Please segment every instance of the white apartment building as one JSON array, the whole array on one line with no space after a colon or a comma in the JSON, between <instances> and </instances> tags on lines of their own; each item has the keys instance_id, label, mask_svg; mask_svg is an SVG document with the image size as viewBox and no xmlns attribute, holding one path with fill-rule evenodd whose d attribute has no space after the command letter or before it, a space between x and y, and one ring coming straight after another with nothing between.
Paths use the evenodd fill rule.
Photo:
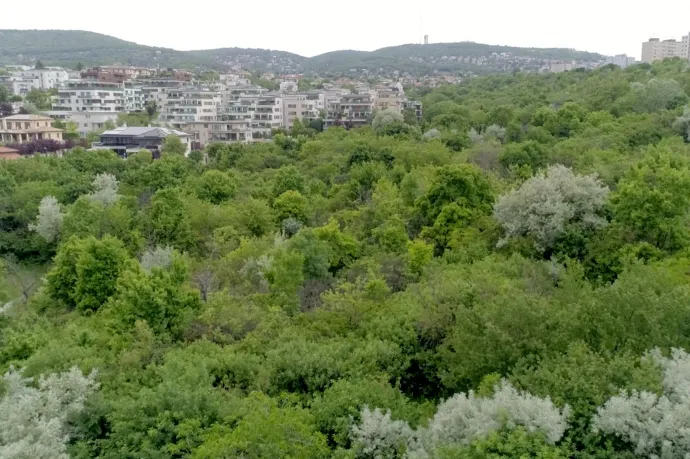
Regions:
<instances>
[{"instance_id":1,"label":"white apartment building","mask_svg":"<svg viewBox=\"0 0 690 459\"><path fill-rule=\"evenodd\" d=\"M90 132L98 130L105 129L108 121L115 123L117 120L119 112L114 112L100 111L96 112L92 111L47 111L42 113L56 120L67 122L71 121L77 124L77 131L82 138L86 137Z\"/></svg>"},{"instance_id":2,"label":"white apartment building","mask_svg":"<svg viewBox=\"0 0 690 459\"><path fill-rule=\"evenodd\" d=\"M299 93L295 94L283 94L283 118L284 122L283 126L287 129L291 129L295 120L305 120L309 121L319 118L319 112L318 104L319 99L318 96L305 93Z\"/></svg>"},{"instance_id":3,"label":"white apartment building","mask_svg":"<svg viewBox=\"0 0 690 459\"><path fill-rule=\"evenodd\" d=\"M634 57L630 57L625 54L620 55L612 56L607 56L605 60L606 64L612 64L624 69L631 65L635 65L636 61Z\"/></svg>"},{"instance_id":4,"label":"white apartment building","mask_svg":"<svg viewBox=\"0 0 690 459\"><path fill-rule=\"evenodd\" d=\"M222 98L220 92L193 88L167 88L165 91L166 96L159 108L159 121L172 125L175 129L183 129L188 122L211 121L217 121L221 108Z\"/></svg>"},{"instance_id":5,"label":"white apartment building","mask_svg":"<svg viewBox=\"0 0 690 459\"><path fill-rule=\"evenodd\" d=\"M47 90L61 87L69 78L68 72L63 69L55 67L56 68L37 69L25 70L14 72L13 71L12 76L25 80L31 81L35 88L41 90Z\"/></svg>"},{"instance_id":6,"label":"white apartment building","mask_svg":"<svg viewBox=\"0 0 690 459\"><path fill-rule=\"evenodd\" d=\"M278 93L266 93L256 96L249 96L240 98L240 103L245 103L249 100L251 103L248 109L252 116L252 135L253 139L266 139L271 137L273 129L277 129L284 127L283 106L283 96Z\"/></svg>"},{"instance_id":7,"label":"white apartment building","mask_svg":"<svg viewBox=\"0 0 690 459\"><path fill-rule=\"evenodd\" d=\"M296 81L290 80L285 80L280 83L280 87L279 88L281 93L292 92L297 92L298 90L298 84Z\"/></svg>"},{"instance_id":8,"label":"white apartment building","mask_svg":"<svg viewBox=\"0 0 690 459\"><path fill-rule=\"evenodd\" d=\"M33 89L40 89L38 80L21 78L11 75L0 75L0 85L5 87L10 95L15 95L24 96L29 93Z\"/></svg>"},{"instance_id":9,"label":"white apartment building","mask_svg":"<svg viewBox=\"0 0 690 459\"><path fill-rule=\"evenodd\" d=\"M242 120L232 120L201 122L191 122L186 124L184 131L192 135L192 141L195 147L200 149L209 144L218 142L227 143L248 143L253 140L251 123L251 119L244 119Z\"/></svg>"},{"instance_id":10,"label":"white apartment building","mask_svg":"<svg viewBox=\"0 0 690 459\"><path fill-rule=\"evenodd\" d=\"M53 97L53 109L57 111L109 112L114 113L125 111L125 90L123 84L90 80L70 80L65 83L64 87L60 88L57 95Z\"/></svg>"},{"instance_id":11,"label":"white apartment building","mask_svg":"<svg viewBox=\"0 0 690 459\"><path fill-rule=\"evenodd\" d=\"M686 58L690 60L690 32L689 34L683 37L680 43L680 56L684 58Z\"/></svg>"},{"instance_id":12,"label":"white apartment building","mask_svg":"<svg viewBox=\"0 0 690 459\"><path fill-rule=\"evenodd\" d=\"M662 41L657 38L651 38L642 44L642 57L641 61L645 63L651 63L658 60L662 60L666 58L679 57L686 59L690 59L690 34L683 37L681 41L677 41L674 39L664 40Z\"/></svg>"},{"instance_id":13,"label":"white apartment building","mask_svg":"<svg viewBox=\"0 0 690 459\"><path fill-rule=\"evenodd\" d=\"M142 111L145 109L146 105L142 88L141 86L130 84L132 83L125 83L124 91L125 101L125 110L129 112L134 111Z\"/></svg>"}]
</instances>

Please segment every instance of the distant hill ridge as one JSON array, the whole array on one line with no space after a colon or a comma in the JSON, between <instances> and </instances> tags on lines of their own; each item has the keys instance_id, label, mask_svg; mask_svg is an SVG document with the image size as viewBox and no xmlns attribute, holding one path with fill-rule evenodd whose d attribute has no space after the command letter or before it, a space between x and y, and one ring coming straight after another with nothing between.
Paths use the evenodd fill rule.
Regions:
<instances>
[{"instance_id":1,"label":"distant hill ridge","mask_svg":"<svg viewBox=\"0 0 690 459\"><path fill-rule=\"evenodd\" d=\"M530 67L530 62L549 59L570 61L575 60L595 61L604 58L598 54L558 48L549 49L497 46L468 42L421 45L411 44L384 48L370 52L345 50L331 52L310 58L283 51L258 49L226 48L207 50L184 51L141 45L98 33L72 30L0 30L0 65L13 64L31 64L40 59L45 65L75 66L79 61L86 66L116 64L139 66L222 69L233 68L284 73L307 72L339 74L347 73L352 69L374 73L398 71L415 73L454 72L492 73ZM513 59L491 58L493 53L508 53Z\"/></svg>"}]
</instances>

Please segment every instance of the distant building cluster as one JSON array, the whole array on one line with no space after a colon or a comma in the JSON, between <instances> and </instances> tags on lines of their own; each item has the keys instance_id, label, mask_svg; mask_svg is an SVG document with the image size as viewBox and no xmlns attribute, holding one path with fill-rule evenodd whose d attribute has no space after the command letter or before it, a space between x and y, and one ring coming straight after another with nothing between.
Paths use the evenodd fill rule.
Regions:
<instances>
[{"instance_id":1,"label":"distant building cluster","mask_svg":"<svg viewBox=\"0 0 690 459\"><path fill-rule=\"evenodd\" d=\"M645 63L649 63L667 58L678 57L690 60L690 33L682 38L680 41L673 39L661 40L658 38L651 38L642 44L642 53L641 60Z\"/></svg>"},{"instance_id":2,"label":"distant building cluster","mask_svg":"<svg viewBox=\"0 0 690 459\"><path fill-rule=\"evenodd\" d=\"M52 90L52 109L44 111L38 122L43 129L40 133L33 120L24 121L26 128L8 118L0 126L3 132L0 142L21 144L43 138L61 137L63 131L48 126L53 119L76 124L78 134L83 138L93 131L102 131L116 122L121 114L141 112L154 108L158 115L156 122L161 128L135 128L126 126L101 133L101 140L92 146L97 149L108 148L125 155L146 147L156 152L165 135L177 135L187 145L199 148L214 142L254 142L270 139L277 128L289 130L298 122L307 124L317 121L320 127L342 126L349 129L369 124L377 110L393 110L400 114L407 113L421 120L422 103L406 98L401 79L384 80L373 86L363 82L346 78L318 84L319 89L299 90L302 74L280 75L268 73L261 76L280 90L272 90L252 84L250 75L243 71L217 75L211 82L195 79L191 72L173 69L163 70L121 66L99 66L76 73L57 68L35 70L22 68L14 69L0 84L5 84L11 94L25 96L30 89Z\"/></svg>"}]
</instances>

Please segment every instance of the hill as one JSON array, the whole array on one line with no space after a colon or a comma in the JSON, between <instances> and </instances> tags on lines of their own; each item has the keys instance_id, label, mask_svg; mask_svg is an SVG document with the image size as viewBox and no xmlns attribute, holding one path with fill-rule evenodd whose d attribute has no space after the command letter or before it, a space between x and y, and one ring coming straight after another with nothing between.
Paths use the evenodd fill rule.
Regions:
<instances>
[{"instance_id":1,"label":"hill","mask_svg":"<svg viewBox=\"0 0 690 459\"><path fill-rule=\"evenodd\" d=\"M360 73L364 71L379 73L385 73L396 70L415 74L441 72L465 72L481 74L503 72L517 70L536 70L548 60L579 61L598 61L604 57L599 54L560 48L543 49L539 48L524 48L490 45L468 42L460 43L442 43L425 45L411 44L385 48L370 52L348 51L339 51L328 53L309 59L306 66L308 70L320 73Z\"/></svg>"},{"instance_id":2,"label":"hill","mask_svg":"<svg viewBox=\"0 0 690 459\"><path fill-rule=\"evenodd\" d=\"M207 50L185 51L141 45L102 34L81 31L43 30L0 30L0 64L32 64L39 60L48 65L73 66L80 62L87 66L111 64L191 68L244 69L282 73L303 72L334 76L388 74L396 72L419 74L442 72L473 74L502 73L517 70L536 70L549 60L597 61L604 57L598 54L558 48L548 49L496 46L469 42L422 45L412 44L384 48L370 52L347 50L330 52L310 58L287 52L261 49L226 48Z\"/></svg>"}]
</instances>

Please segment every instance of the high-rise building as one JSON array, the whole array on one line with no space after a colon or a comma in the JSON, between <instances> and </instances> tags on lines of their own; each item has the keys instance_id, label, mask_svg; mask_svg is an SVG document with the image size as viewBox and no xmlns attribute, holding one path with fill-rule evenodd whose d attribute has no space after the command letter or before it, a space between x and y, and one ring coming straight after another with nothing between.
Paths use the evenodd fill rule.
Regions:
<instances>
[{"instance_id":1,"label":"high-rise building","mask_svg":"<svg viewBox=\"0 0 690 459\"><path fill-rule=\"evenodd\" d=\"M655 38L651 38L642 44L642 62L649 63L667 58L678 57L686 59L690 59L690 33L678 41L674 39L662 40Z\"/></svg>"}]
</instances>

